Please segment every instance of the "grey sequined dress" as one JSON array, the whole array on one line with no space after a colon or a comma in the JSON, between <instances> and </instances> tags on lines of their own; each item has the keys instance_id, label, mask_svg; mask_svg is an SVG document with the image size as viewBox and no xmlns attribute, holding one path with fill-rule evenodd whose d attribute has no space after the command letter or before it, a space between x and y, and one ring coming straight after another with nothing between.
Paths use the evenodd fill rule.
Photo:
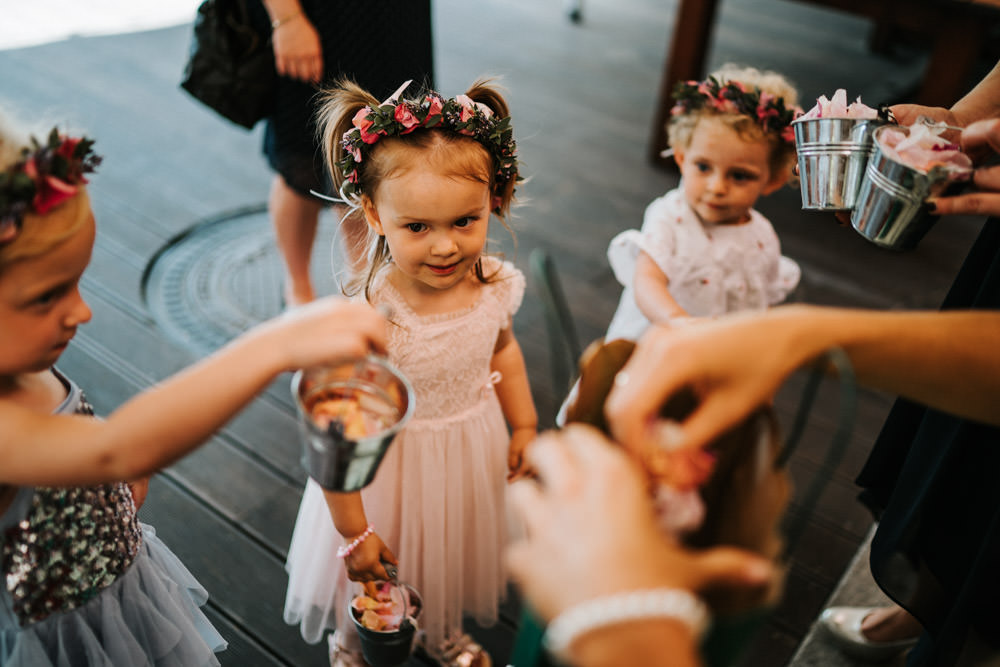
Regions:
<instances>
[{"instance_id":1,"label":"grey sequined dress","mask_svg":"<svg viewBox=\"0 0 1000 667\"><path fill-rule=\"evenodd\" d=\"M199 608L207 601L207 593L173 553L155 535L153 527L139 523L130 490L124 482L85 487L48 488L23 486L0 517L0 568L3 578L0 588L0 663L3 667L158 666L194 667L219 664L215 654L227 645ZM94 414L79 388L57 372L68 391L56 414Z\"/></svg>"}]
</instances>

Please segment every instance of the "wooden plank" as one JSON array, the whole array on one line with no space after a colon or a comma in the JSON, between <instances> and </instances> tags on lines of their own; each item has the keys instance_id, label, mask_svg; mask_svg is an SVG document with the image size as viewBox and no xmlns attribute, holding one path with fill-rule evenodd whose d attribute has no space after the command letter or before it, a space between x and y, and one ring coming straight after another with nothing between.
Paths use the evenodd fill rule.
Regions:
<instances>
[{"instance_id":1,"label":"wooden plank","mask_svg":"<svg viewBox=\"0 0 1000 667\"><path fill-rule=\"evenodd\" d=\"M323 664L326 648L323 644L309 645L300 638L297 628L284 624L282 614L286 582L282 561L245 536L231 524L222 520L204 504L173 482L159 475L151 481L149 495L140 516L155 527L158 535L179 557L209 592L214 607L234 625L265 647L287 665Z\"/></svg>"}]
</instances>

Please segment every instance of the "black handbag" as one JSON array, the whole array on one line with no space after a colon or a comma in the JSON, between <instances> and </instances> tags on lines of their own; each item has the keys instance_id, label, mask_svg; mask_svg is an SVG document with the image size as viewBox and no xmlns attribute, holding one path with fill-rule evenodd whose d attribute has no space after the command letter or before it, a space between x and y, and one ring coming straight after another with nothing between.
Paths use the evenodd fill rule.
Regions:
<instances>
[{"instance_id":1,"label":"black handbag","mask_svg":"<svg viewBox=\"0 0 1000 667\"><path fill-rule=\"evenodd\" d=\"M197 99L227 119L248 129L270 114L274 106L276 74L269 27L264 21L254 21L248 3L258 0L206 0L198 7L189 57L180 86Z\"/></svg>"}]
</instances>

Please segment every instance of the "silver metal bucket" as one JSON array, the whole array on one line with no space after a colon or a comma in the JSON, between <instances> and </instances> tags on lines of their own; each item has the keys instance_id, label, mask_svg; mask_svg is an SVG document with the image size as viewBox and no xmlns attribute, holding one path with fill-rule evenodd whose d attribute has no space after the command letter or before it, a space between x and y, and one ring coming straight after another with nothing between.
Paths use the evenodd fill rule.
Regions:
<instances>
[{"instance_id":1,"label":"silver metal bucket","mask_svg":"<svg viewBox=\"0 0 1000 667\"><path fill-rule=\"evenodd\" d=\"M417 623L422 607L422 598L413 587L406 584L399 584L398 587L405 597L403 618L398 629L383 631L369 629L362 624L353 606L353 600L348 602L348 615L352 620L360 638L362 651L365 662L373 667L396 667L407 662L415 646Z\"/></svg>"},{"instance_id":2,"label":"silver metal bucket","mask_svg":"<svg viewBox=\"0 0 1000 667\"><path fill-rule=\"evenodd\" d=\"M303 445L302 464L312 479L325 489L340 492L354 492L370 484L391 442L412 415L414 408L414 392L408 380L382 357L370 356L335 365L299 370L292 379L292 392L296 402ZM315 412L322 401L339 398L358 399L360 411L377 426L362 435L345 433L344 424L335 420L325 428L316 422Z\"/></svg>"},{"instance_id":3,"label":"silver metal bucket","mask_svg":"<svg viewBox=\"0 0 1000 667\"><path fill-rule=\"evenodd\" d=\"M925 202L926 198L943 194L949 185L948 172L942 168L933 169L925 173L901 163L884 154L878 141L882 128L875 132L875 151L867 166L865 176L858 194L858 200L850 218L853 228L871 242L883 247L896 250L913 248L933 225L939 216L929 215ZM893 126L893 130L908 132L908 127Z\"/></svg>"},{"instance_id":4,"label":"silver metal bucket","mask_svg":"<svg viewBox=\"0 0 1000 667\"><path fill-rule=\"evenodd\" d=\"M813 118L791 122L795 135L802 203L802 209L831 211L848 210L854 208L866 165L873 151L872 135L875 129L887 121L878 119L843 118Z\"/></svg>"}]
</instances>

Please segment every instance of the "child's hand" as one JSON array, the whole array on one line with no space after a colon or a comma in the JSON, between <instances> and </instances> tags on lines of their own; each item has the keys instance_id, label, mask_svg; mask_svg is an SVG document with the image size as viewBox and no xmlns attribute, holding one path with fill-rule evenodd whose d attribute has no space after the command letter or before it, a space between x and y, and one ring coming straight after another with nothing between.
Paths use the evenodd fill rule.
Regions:
<instances>
[{"instance_id":1,"label":"child's hand","mask_svg":"<svg viewBox=\"0 0 1000 667\"><path fill-rule=\"evenodd\" d=\"M291 370L313 366L346 358L363 356L373 351L380 353L385 351L386 337L386 319L369 305L350 301L339 297L327 297L290 310L281 316L262 325L262 335L271 337L272 343L285 353L287 358L286 367Z\"/></svg>"},{"instance_id":2,"label":"child's hand","mask_svg":"<svg viewBox=\"0 0 1000 667\"><path fill-rule=\"evenodd\" d=\"M512 481L531 475L531 471L525 459L524 453L530 443L534 440L537 435L536 429L531 427L513 428L508 451L508 470L507 480Z\"/></svg>"},{"instance_id":3,"label":"child's hand","mask_svg":"<svg viewBox=\"0 0 1000 667\"><path fill-rule=\"evenodd\" d=\"M349 579L356 581L390 580L382 561L385 561L394 565L399 565L396 557L384 543L377 533L373 533L362 542L344 559Z\"/></svg>"}]
</instances>

